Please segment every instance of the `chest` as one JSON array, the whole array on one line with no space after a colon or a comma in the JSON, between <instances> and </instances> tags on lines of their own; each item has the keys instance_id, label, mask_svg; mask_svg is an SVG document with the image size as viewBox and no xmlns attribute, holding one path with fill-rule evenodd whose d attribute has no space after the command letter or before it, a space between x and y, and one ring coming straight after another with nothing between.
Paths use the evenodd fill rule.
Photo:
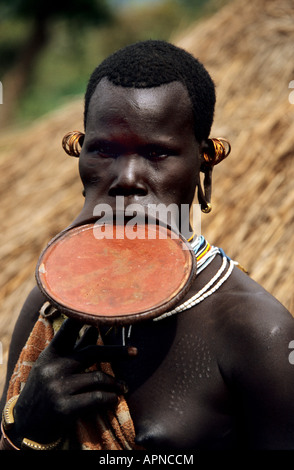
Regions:
<instances>
[{"instance_id":1,"label":"chest","mask_svg":"<svg viewBox=\"0 0 294 470\"><path fill-rule=\"evenodd\" d=\"M129 389L127 399L136 430L137 442L147 449L186 448L194 448L205 446L206 441L212 442L224 439L224 435L229 433L231 422L226 388L221 378L213 351L208 342L201 332L197 333L189 328L185 327L174 318L163 322L146 324L132 327L132 333L130 337L130 344L138 348L138 355L134 358L117 362L113 367L117 378L125 381ZM118 331L109 337L107 341L120 342L120 332Z\"/></svg>"}]
</instances>

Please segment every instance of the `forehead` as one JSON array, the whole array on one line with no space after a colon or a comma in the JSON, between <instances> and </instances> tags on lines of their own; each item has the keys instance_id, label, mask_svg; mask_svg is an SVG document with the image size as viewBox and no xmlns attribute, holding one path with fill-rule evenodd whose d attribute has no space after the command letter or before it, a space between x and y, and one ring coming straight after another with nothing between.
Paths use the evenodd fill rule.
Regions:
<instances>
[{"instance_id":1,"label":"forehead","mask_svg":"<svg viewBox=\"0 0 294 470\"><path fill-rule=\"evenodd\" d=\"M103 78L99 83L91 98L89 106L86 127L100 124L113 124L115 117L123 122L130 120L132 116L146 123L152 122L163 127L172 124L176 127L183 127L193 130L194 121L191 102L187 91L183 84L179 82L173 82L156 87L148 88L130 88L114 85L107 78Z\"/></svg>"}]
</instances>

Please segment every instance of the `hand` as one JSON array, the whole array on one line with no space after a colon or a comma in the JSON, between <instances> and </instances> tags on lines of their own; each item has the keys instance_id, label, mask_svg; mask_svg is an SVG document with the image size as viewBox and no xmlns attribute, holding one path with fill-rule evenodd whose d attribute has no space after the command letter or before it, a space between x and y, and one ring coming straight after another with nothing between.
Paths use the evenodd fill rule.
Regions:
<instances>
[{"instance_id":1,"label":"hand","mask_svg":"<svg viewBox=\"0 0 294 470\"><path fill-rule=\"evenodd\" d=\"M41 443L47 443L58 439L77 418L115 405L120 394L124 393L126 386L109 375L99 371L84 372L92 365L101 362L107 362L119 357L134 355L134 349L123 346L96 346L98 332L94 327L89 327L77 343L78 334L82 325L74 319L67 319L46 349L40 355L31 371L26 384L15 406L15 422L12 439L20 444L23 437L29 438Z\"/></svg>"}]
</instances>

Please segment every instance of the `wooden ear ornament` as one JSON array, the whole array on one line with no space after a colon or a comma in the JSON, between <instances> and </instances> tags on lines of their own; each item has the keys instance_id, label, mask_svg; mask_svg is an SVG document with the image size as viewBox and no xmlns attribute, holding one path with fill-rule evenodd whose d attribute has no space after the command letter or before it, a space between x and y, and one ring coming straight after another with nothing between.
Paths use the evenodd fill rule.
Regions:
<instances>
[{"instance_id":1,"label":"wooden ear ornament","mask_svg":"<svg viewBox=\"0 0 294 470\"><path fill-rule=\"evenodd\" d=\"M205 161L208 166L212 167L218 164L226 158L227 158L231 151L231 146L228 140L221 138L212 138L207 141L208 145L208 149L203 152L203 157Z\"/></svg>"},{"instance_id":2,"label":"wooden ear ornament","mask_svg":"<svg viewBox=\"0 0 294 470\"><path fill-rule=\"evenodd\" d=\"M81 148L83 144L85 134L81 132L77 131L71 131L64 136L62 142L62 146L65 152L70 156L78 158L80 154Z\"/></svg>"}]
</instances>

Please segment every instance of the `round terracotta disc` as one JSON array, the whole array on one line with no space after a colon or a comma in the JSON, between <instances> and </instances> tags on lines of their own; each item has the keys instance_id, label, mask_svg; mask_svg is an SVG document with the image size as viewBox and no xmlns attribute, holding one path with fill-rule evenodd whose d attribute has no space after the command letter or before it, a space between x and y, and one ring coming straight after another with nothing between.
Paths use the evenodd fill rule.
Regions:
<instances>
[{"instance_id":1,"label":"round terracotta disc","mask_svg":"<svg viewBox=\"0 0 294 470\"><path fill-rule=\"evenodd\" d=\"M105 225L101 227L93 222L64 231L53 239L41 255L36 270L36 277L39 287L49 300L68 315L81 319L86 323L95 324L100 322L113 324L117 323L126 324L148 318L153 318L170 309L185 295L194 277L195 271L194 256L188 244L183 238L161 225L137 225L136 232L129 232L126 226Z\"/></svg>"}]
</instances>

